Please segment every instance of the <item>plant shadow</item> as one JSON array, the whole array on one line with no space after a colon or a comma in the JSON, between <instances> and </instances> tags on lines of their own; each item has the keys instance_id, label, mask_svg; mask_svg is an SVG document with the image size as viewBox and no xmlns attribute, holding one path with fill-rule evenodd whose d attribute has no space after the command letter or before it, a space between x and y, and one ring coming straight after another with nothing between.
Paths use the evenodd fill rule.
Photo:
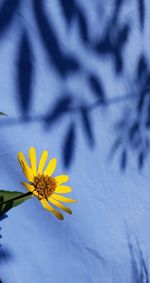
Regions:
<instances>
[{"instance_id":1,"label":"plant shadow","mask_svg":"<svg viewBox=\"0 0 150 283\"><path fill-rule=\"evenodd\" d=\"M65 167L70 167L74 159L75 148L78 140L76 127L82 123L84 137L89 147L93 148L96 144L94 133L94 126L91 117L91 112L98 107L103 109L111 106L111 101L107 88L107 82L103 76L98 74L95 69L86 68L77 54L76 50L71 51L67 46L62 44L60 37L55 28L53 18L48 14L47 7L43 0L32 0L30 6L40 40L42 52L46 54L48 68L54 67L54 71L63 83L65 91L60 92L53 105L50 100L50 110L44 115L33 116L31 112L32 103L34 103L33 94L35 90L36 68L36 54L29 29L27 25L20 25L21 32L16 49L16 64L15 69L16 75L17 97L16 103L19 105L22 115L16 119L10 118L9 117L1 122L1 126L12 125L16 125L19 123L31 123L35 122L42 123L46 131L50 131L52 126L58 124L64 116L69 117L70 122L66 127L66 133L62 147L63 163ZM76 0L59 0L58 5L61 12L63 23L68 33L68 44L70 39L71 26L76 25L77 27L78 38L81 48L86 52L91 52L91 57L100 61L104 60L113 64L114 74L118 80L123 77L126 71L125 52L130 41L130 36L133 28L131 20L122 20L122 15L128 1L123 0L115 0L109 17L104 14L102 19L98 18L99 25L104 24L100 34L93 38L90 32L90 25L87 12ZM118 150L120 155L120 167L123 172L127 166L130 150L136 153L138 169L142 169L149 152L149 140L148 135L150 124L150 117L149 113L150 107L149 91L150 87L150 70L147 55L143 52L138 58L131 82L132 88L127 96L127 101L131 97L130 107L133 107L136 114L127 119L126 115L128 108L124 98L121 103L124 103L121 120L117 122L115 127L116 135L116 139L112 147L110 156L113 156ZM11 26L15 20L18 12L21 9L19 0L7 0L2 3L0 10L0 36L1 38L8 33ZM68 89L67 80L76 75L86 77L86 83L88 88L94 101L90 104L85 100L78 99L75 94ZM137 0L136 8L138 13L139 21L139 29L141 33L144 31L146 12L146 4L144 0ZM97 16L97 10L95 10L95 16ZM145 123L143 128L143 118Z\"/></svg>"}]
</instances>

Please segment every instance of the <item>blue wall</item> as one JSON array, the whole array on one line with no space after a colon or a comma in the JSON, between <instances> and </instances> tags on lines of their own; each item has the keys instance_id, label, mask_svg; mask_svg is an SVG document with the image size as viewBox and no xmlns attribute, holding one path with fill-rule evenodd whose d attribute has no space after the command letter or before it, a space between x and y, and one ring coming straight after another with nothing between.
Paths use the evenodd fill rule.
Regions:
<instances>
[{"instance_id":1,"label":"blue wall","mask_svg":"<svg viewBox=\"0 0 150 283\"><path fill-rule=\"evenodd\" d=\"M43 149L48 149L50 158L58 157L57 174L64 172L70 176L70 185L74 188L71 197L77 199L78 203L71 205L73 216L66 215L64 221L60 222L44 209L36 199L29 200L22 205L8 212L8 217L1 222L0 275L3 283L110 283L149 282L150 226L149 147L149 111L150 107L149 90L150 77L149 66L150 43L149 38L150 16L150 3L145 0L47 0L0 0L0 110L9 115L0 119L0 188L25 192L20 182L24 180L17 158L18 151L28 152L29 146L35 146L39 157Z\"/></svg>"}]
</instances>

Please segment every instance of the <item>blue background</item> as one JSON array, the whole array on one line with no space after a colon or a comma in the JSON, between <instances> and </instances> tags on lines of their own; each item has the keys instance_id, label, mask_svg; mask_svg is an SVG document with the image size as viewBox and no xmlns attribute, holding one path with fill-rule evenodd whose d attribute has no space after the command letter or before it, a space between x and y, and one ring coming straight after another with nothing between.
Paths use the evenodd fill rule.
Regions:
<instances>
[{"instance_id":1,"label":"blue background","mask_svg":"<svg viewBox=\"0 0 150 283\"><path fill-rule=\"evenodd\" d=\"M74 212L72 216L65 215L65 220L60 222L44 209L35 198L8 212L8 217L1 222L0 277L4 283L55 283L110 283L149 282L150 222L149 149L149 115L150 103L149 94L150 74L149 70L150 42L149 38L150 16L150 5L148 0L65 0L0 0L0 111L7 113L9 117L0 117L0 188L25 192L20 182L24 180L17 158L18 150L27 153L31 146L35 146L39 158L43 149L48 149L50 158L57 157L58 161L57 174L66 173L70 176L70 184L74 191L69 195L79 202L70 206Z\"/></svg>"}]
</instances>

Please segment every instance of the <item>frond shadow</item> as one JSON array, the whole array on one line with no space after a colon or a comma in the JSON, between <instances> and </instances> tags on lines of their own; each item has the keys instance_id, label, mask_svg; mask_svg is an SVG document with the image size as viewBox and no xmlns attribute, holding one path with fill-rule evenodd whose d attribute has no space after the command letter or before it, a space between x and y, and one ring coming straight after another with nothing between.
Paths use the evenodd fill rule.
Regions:
<instances>
[{"instance_id":1,"label":"frond shadow","mask_svg":"<svg viewBox=\"0 0 150 283\"><path fill-rule=\"evenodd\" d=\"M58 74L64 78L70 73L79 71L80 67L80 65L77 59L71 56L73 55L69 54L65 54L60 45L57 38L56 34L55 34L51 24L48 20L44 9L43 0L39 0L37 4L37 0L33 0L33 9L36 21L41 39L47 55L48 60L50 65L53 63L54 67L55 67Z\"/></svg>"},{"instance_id":2,"label":"frond shadow","mask_svg":"<svg viewBox=\"0 0 150 283\"><path fill-rule=\"evenodd\" d=\"M123 72L124 64L123 53L124 55L124 49L129 39L130 31L130 24L131 23L127 22L123 24L120 23L120 14L122 7L124 3L124 0L115 0L114 10L110 19L103 34L100 39L97 40L94 47L98 54L104 57L105 56L106 57L111 56L114 62L114 65L116 73L118 74Z\"/></svg>"},{"instance_id":3,"label":"frond shadow","mask_svg":"<svg viewBox=\"0 0 150 283\"><path fill-rule=\"evenodd\" d=\"M111 104L102 75L100 77L96 72L85 67L74 51L72 52L62 46L59 34L54 27L53 20L47 12L44 0L31 0L31 7L38 34L42 44L43 50L47 57L47 63L49 67L53 66L54 70L63 82L66 90L60 93L60 98L55 100L54 104L46 114L34 117L30 114L33 98L35 71L35 52L28 26L21 25L21 35L19 39L19 44L16 49L16 81L19 106L21 110L22 116L17 119L9 119L2 125L15 125L22 123L38 122L42 123L46 130L50 130L52 126L59 122L65 117L75 117L68 124L66 131L65 139L62 145L62 153L64 166L69 167L74 159L74 154L77 141L77 133L76 128L80 122L82 124L84 136L86 141L91 148L96 145L91 117L91 111L98 107L106 107ZM101 32L101 36L93 40L90 34L88 16L83 7L75 0L59 0L58 2L68 31L71 32L71 25L76 24L77 26L80 44L87 53L90 49L91 54L97 57L98 60L104 59L113 62L116 78L123 74L125 67L125 61L124 54L129 41L132 28L131 22L127 20L122 21L122 12L126 4L126 0L114 0L113 6L110 17L107 19L105 27ZM150 72L145 53L138 57L137 68L132 78L134 86L136 85L136 116L126 119L126 104L121 119L117 124L115 128L117 137L111 151L112 156L120 149L120 167L124 171L128 163L130 149L137 152L137 156L138 168L143 168L144 162L147 157L149 150L149 143L148 132L150 125L150 103L149 94ZM85 74L87 82L87 86L90 90L94 100L90 105L85 101L79 100L68 90L66 80L74 74ZM18 9L20 9L20 0L5 0L0 7L0 36L5 34L15 19ZM142 31L144 27L146 10L145 1L137 0L137 9L139 17L139 25ZM145 119L145 123L143 128L143 119ZM147 118L143 118L145 114Z\"/></svg>"},{"instance_id":4,"label":"frond shadow","mask_svg":"<svg viewBox=\"0 0 150 283\"><path fill-rule=\"evenodd\" d=\"M148 265L145 258L140 246L140 245L137 239L136 238L136 243L135 241L136 246L135 246L129 241L128 245L130 253L131 259L131 266L132 282L135 283L149 283L150 281L149 273L148 269Z\"/></svg>"},{"instance_id":5,"label":"frond shadow","mask_svg":"<svg viewBox=\"0 0 150 283\"><path fill-rule=\"evenodd\" d=\"M17 78L18 95L19 97L18 101L20 102L20 106L24 117L28 114L32 100L33 74L34 69L33 62L33 54L30 39L28 34L26 30L23 30L21 38L19 47L17 51L17 60L16 64Z\"/></svg>"},{"instance_id":6,"label":"frond shadow","mask_svg":"<svg viewBox=\"0 0 150 283\"><path fill-rule=\"evenodd\" d=\"M20 4L20 0L4 0L0 8L0 37L5 36L6 32L8 32L9 27L11 27L11 25L13 22L15 18L17 10L18 10Z\"/></svg>"},{"instance_id":7,"label":"frond shadow","mask_svg":"<svg viewBox=\"0 0 150 283\"><path fill-rule=\"evenodd\" d=\"M147 62L146 55L142 54L139 57L137 64L136 71L135 75L133 79L133 86L134 92L130 94L132 99L128 105L124 107L124 111L121 118L116 124L115 128L116 134L116 139L111 149L111 157L118 151L120 152L120 166L122 170L126 169L127 164L128 162L128 158L129 152L133 152L137 159L137 165L140 170L143 168L145 161L148 158L150 146L149 129L150 131L150 68Z\"/></svg>"},{"instance_id":8,"label":"frond shadow","mask_svg":"<svg viewBox=\"0 0 150 283\"><path fill-rule=\"evenodd\" d=\"M1 245L3 244L0 244L0 264L5 263L9 261L13 258L12 255L12 253L6 248ZM0 216L0 221L1 221L5 220L8 216L5 214L4 214ZM0 235L1 240L2 239L2 235ZM1 226L0 229L1 231Z\"/></svg>"}]
</instances>

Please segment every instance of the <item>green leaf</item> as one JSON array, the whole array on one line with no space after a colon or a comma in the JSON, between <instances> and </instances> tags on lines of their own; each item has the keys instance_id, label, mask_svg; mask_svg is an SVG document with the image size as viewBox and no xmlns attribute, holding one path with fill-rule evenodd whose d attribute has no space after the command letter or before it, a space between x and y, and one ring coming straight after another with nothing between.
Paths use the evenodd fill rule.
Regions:
<instances>
[{"instance_id":1,"label":"green leaf","mask_svg":"<svg viewBox=\"0 0 150 283\"><path fill-rule=\"evenodd\" d=\"M21 192L15 191L10 191L0 190L0 215L1 215L5 213L12 208L17 206L24 202L25 201L31 198L32 196L33 195L28 195ZM14 199L17 198L19 199ZM7 203L4 203L5 202Z\"/></svg>"}]
</instances>

